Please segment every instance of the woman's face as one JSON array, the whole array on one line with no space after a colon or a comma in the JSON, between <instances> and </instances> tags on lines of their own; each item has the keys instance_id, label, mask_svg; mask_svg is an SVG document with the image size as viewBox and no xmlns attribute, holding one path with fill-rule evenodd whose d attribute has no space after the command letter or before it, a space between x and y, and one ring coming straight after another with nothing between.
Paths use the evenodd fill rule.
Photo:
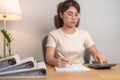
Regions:
<instances>
[{"instance_id":1,"label":"woman's face","mask_svg":"<svg viewBox=\"0 0 120 80\"><path fill-rule=\"evenodd\" d=\"M74 6L69 7L62 15L61 13L61 17L63 20L63 26L69 27L73 28L71 27L76 27L77 21L78 23L79 15L79 14L77 10Z\"/></svg>"}]
</instances>

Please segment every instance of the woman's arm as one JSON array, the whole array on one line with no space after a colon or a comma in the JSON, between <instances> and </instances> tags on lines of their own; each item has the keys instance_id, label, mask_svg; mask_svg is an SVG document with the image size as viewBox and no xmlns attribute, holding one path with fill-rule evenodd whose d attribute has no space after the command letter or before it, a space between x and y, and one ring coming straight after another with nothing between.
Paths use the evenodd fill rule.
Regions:
<instances>
[{"instance_id":1,"label":"woman's arm","mask_svg":"<svg viewBox=\"0 0 120 80\"><path fill-rule=\"evenodd\" d=\"M55 48L49 46L47 47L46 48L46 61L48 64L55 65L57 61L54 57L55 49Z\"/></svg>"},{"instance_id":2,"label":"woman's arm","mask_svg":"<svg viewBox=\"0 0 120 80\"><path fill-rule=\"evenodd\" d=\"M51 65L53 65L59 67L64 67L68 64L69 60L65 57L64 58L62 57L56 58L54 57L55 53L55 48L53 47L47 46L46 51L46 62Z\"/></svg>"},{"instance_id":3,"label":"woman's arm","mask_svg":"<svg viewBox=\"0 0 120 80\"><path fill-rule=\"evenodd\" d=\"M107 62L107 58L103 55L99 53L99 52L95 46L96 45L92 45L92 46L88 48L88 50L91 54L95 60L96 61L98 61L96 62L103 64L101 63Z\"/></svg>"}]
</instances>

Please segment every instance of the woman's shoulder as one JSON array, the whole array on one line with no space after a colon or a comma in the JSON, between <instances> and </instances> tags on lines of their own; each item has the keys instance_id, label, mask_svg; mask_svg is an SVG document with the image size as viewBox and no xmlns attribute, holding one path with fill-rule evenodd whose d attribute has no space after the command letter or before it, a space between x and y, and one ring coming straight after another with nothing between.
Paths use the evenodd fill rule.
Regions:
<instances>
[{"instance_id":1,"label":"woman's shoulder","mask_svg":"<svg viewBox=\"0 0 120 80\"><path fill-rule=\"evenodd\" d=\"M51 31L50 30L50 34L59 34L59 30L61 29L55 29Z\"/></svg>"}]
</instances>

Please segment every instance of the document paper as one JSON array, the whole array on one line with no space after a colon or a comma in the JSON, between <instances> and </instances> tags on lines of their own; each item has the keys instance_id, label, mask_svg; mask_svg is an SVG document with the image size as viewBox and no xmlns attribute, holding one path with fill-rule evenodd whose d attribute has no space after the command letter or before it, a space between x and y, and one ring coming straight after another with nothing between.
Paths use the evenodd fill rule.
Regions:
<instances>
[{"instance_id":1,"label":"document paper","mask_svg":"<svg viewBox=\"0 0 120 80\"><path fill-rule=\"evenodd\" d=\"M90 71L90 69L86 67L82 64L70 64L68 65L64 68L60 68L55 66L56 73L57 72L81 72Z\"/></svg>"}]
</instances>

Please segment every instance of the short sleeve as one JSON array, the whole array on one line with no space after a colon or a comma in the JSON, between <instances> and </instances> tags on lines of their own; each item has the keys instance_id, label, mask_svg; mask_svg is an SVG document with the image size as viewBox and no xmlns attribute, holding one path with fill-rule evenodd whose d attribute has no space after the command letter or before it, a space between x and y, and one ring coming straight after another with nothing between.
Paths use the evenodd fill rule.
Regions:
<instances>
[{"instance_id":1,"label":"short sleeve","mask_svg":"<svg viewBox=\"0 0 120 80\"><path fill-rule=\"evenodd\" d=\"M46 46L56 47L56 40L54 35L50 33L48 36L47 42Z\"/></svg>"},{"instance_id":2,"label":"short sleeve","mask_svg":"<svg viewBox=\"0 0 120 80\"><path fill-rule=\"evenodd\" d=\"M93 45L95 44L91 36L88 32L86 32L85 41L85 47L88 48Z\"/></svg>"}]
</instances>

